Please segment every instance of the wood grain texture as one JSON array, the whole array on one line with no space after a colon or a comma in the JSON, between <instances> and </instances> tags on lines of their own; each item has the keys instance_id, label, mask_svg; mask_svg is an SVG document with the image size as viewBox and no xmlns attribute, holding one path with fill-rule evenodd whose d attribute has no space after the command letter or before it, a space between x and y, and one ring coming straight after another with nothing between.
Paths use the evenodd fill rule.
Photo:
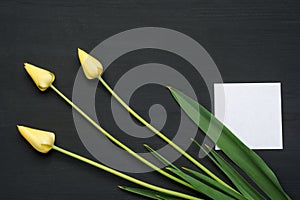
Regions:
<instances>
[{"instance_id":1,"label":"wood grain texture","mask_svg":"<svg viewBox=\"0 0 300 200\"><path fill-rule=\"evenodd\" d=\"M93 200L98 199L139 199L141 198L118 190L117 185L133 185L116 177L54 152L47 155L41 155L30 148L17 132L16 124L23 124L57 132L57 144L92 158L83 146L76 133L70 107L51 91L43 93L39 92L23 69L23 62L31 62L49 69L57 74L56 84L67 96L71 97L73 84L79 65L76 53L77 47L89 50L110 36L132 28L150 26L170 28L189 35L205 47L219 68L225 82L267 82L278 81L282 84L284 151L257 151L277 174L283 186L293 199L299 199L300 177L299 169L300 143L300 83L299 79L300 65L299 55L300 49L300 2L287 0L263 1L188 1L171 0L165 1L147 1L143 2L135 0L125 1L95 1L24 1L2 0L0 4L0 21L1 25L0 50L1 59L0 76L1 95L0 124L0 170L0 199L56 200L77 199ZM152 50L144 50L131 53L117 60L105 74L105 78L112 86L123 72L122 66L129 68L149 61L167 64L188 75L189 80L194 84L203 104L209 106L210 100L201 77L195 75L186 62L169 53ZM141 89L130 102L147 118L147 107L158 100L165 103L172 102L171 98L165 99L166 94L163 89L154 86ZM114 124L109 107L110 95L100 87L97 93L97 110L99 115L107 116L102 125L112 132L121 131ZM145 174L132 174L150 182L180 189L178 185L172 184L154 172ZM141 141L131 137L117 136L138 151L142 151ZM157 147L164 145L159 139L150 138L149 143ZM166 127L169 133L177 128L176 123L170 123ZM175 164L192 166L182 157ZM170 104L171 111L179 113L176 104ZM195 147L190 147L189 152L196 157L197 152ZM207 166L212 165L205 160ZM150 98L154 94L156 99ZM177 120L176 116L170 118ZM144 104L139 103L142 99Z\"/></svg>"}]
</instances>

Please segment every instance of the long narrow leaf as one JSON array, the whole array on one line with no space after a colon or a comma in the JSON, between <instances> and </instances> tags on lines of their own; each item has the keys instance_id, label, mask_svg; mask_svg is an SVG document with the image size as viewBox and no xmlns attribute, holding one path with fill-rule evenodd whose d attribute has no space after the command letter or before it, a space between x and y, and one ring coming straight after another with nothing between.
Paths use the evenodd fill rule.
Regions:
<instances>
[{"instance_id":1,"label":"long narrow leaf","mask_svg":"<svg viewBox=\"0 0 300 200\"><path fill-rule=\"evenodd\" d=\"M200 148L207 153L208 157L214 162L219 169L221 169L232 182L245 197L250 200L265 200L265 198L252 186L244 179L244 177L239 174L230 164L212 149L211 148L209 154L198 142L193 139L193 142Z\"/></svg>"},{"instance_id":2,"label":"long narrow leaf","mask_svg":"<svg viewBox=\"0 0 300 200\"><path fill-rule=\"evenodd\" d=\"M191 169L186 168L182 168L184 169L198 178L204 182L207 183L220 191L221 191L237 199L242 200L247 200L247 198L246 198L239 193L238 193L227 187L223 185L211 178L206 176L205 175Z\"/></svg>"},{"instance_id":3,"label":"long narrow leaf","mask_svg":"<svg viewBox=\"0 0 300 200\"><path fill-rule=\"evenodd\" d=\"M173 164L161 155L158 153L148 145L146 144L144 144L144 147L154 156L161 162L166 165L175 169L180 170L179 168L178 168Z\"/></svg>"},{"instance_id":4,"label":"long narrow leaf","mask_svg":"<svg viewBox=\"0 0 300 200\"><path fill-rule=\"evenodd\" d=\"M162 200L158 197L158 193L155 191L145 189L135 188L124 186L119 186L119 188L125 191L126 191L136 194L150 198L157 200Z\"/></svg>"},{"instance_id":5,"label":"long narrow leaf","mask_svg":"<svg viewBox=\"0 0 300 200\"><path fill-rule=\"evenodd\" d=\"M188 181L182 177L189 177L183 171L178 168L173 164L161 155L154 150L149 146L145 144L144 143L145 148L150 152L159 160L166 165L170 167L168 169L173 168L175 171L171 171L174 173L176 171L175 175L176 174L177 175L182 178L183 180ZM219 190L224 191L234 197L239 197L236 199L246 200L241 195L235 192L227 187L212 179L207 176L202 174L202 180L206 180L206 182L212 185L216 185L215 189ZM197 190L201 192L202 192L202 190L198 188L194 188ZM180 176L179 175L179 173L182 175ZM190 178L192 178L191 176ZM196 180L195 181L196 183Z\"/></svg>"},{"instance_id":6,"label":"long narrow leaf","mask_svg":"<svg viewBox=\"0 0 300 200\"><path fill-rule=\"evenodd\" d=\"M228 195L223 193L216 189L205 184L199 180L196 179L179 170L178 170L171 168L166 168L169 170L180 177L181 177L195 187L198 191L215 200L233 200L234 198Z\"/></svg>"},{"instance_id":7,"label":"long narrow leaf","mask_svg":"<svg viewBox=\"0 0 300 200\"><path fill-rule=\"evenodd\" d=\"M147 189L136 188L124 186L119 186L120 189L136 194L147 197L152 199L159 200L180 200L182 199L178 198L163 194L164 193L159 193L159 192Z\"/></svg>"},{"instance_id":8,"label":"long narrow leaf","mask_svg":"<svg viewBox=\"0 0 300 200\"><path fill-rule=\"evenodd\" d=\"M244 144L225 126L217 119L206 109L201 105L189 97L185 95L181 92L173 88L169 88L173 96L178 103L188 116L197 124L199 128L209 136L227 156L249 176L271 199L291 199L284 191L275 175L272 171L267 165L255 152L250 149ZM218 133L221 131L220 136Z\"/></svg>"}]
</instances>

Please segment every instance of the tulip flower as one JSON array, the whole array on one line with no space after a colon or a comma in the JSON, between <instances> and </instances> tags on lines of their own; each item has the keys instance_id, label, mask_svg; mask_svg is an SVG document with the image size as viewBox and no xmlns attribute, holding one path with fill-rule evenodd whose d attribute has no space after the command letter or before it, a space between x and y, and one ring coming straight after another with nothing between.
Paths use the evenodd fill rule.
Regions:
<instances>
[{"instance_id":1,"label":"tulip flower","mask_svg":"<svg viewBox=\"0 0 300 200\"><path fill-rule=\"evenodd\" d=\"M47 153L51 150L54 145L55 137L54 133L40 130L18 125L17 127L22 136L38 151L42 153Z\"/></svg>"},{"instance_id":2,"label":"tulip flower","mask_svg":"<svg viewBox=\"0 0 300 200\"><path fill-rule=\"evenodd\" d=\"M52 73L48 71L37 67L33 65L28 63L24 63L24 66L27 72L28 72L32 79L40 90L43 91L44 91L49 87L50 87L52 83L53 83L55 79L55 75Z\"/></svg>"},{"instance_id":3,"label":"tulip flower","mask_svg":"<svg viewBox=\"0 0 300 200\"><path fill-rule=\"evenodd\" d=\"M144 158L138 154L121 142L114 137L107 131L99 125L93 120L76 105L62 93L52 84L54 80L54 76L55 77L53 73L35 66L31 64L25 63L24 65L26 70L29 74L40 90L44 91L48 88L50 87L52 89L69 104L83 117L97 129L101 132L108 138L112 141L117 145L122 148L130 154L151 168L155 170L161 174L187 187L194 189L195 188L188 183L172 175L161 169ZM88 63L98 63L93 61L93 59ZM52 78L51 80L49 76L53 77ZM92 73L88 75L92 75Z\"/></svg>"},{"instance_id":4,"label":"tulip flower","mask_svg":"<svg viewBox=\"0 0 300 200\"><path fill-rule=\"evenodd\" d=\"M198 198L190 195L175 191L159 187L137 179L127 175L118 171L96 162L76 154L54 145L55 138L55 134L51 132L35 129L29 127L21 126L17 126L20 133L36 150L43 153L47 153L52 149L69 156L77 159L91 165L110 173L115 175L126 180L155 191L176 197L180 197L181 198L186 199L201 200Z\"/></svg>"},{"instance_id":5,"label":"tulip flower","mask_svg":"<svg viewBox=\"0 0 300 200\"><path fill-rule=\"evenodd\" d=\"M228 162L213 150L207 155L218 168L222 170L236 188L236 190L224 182L199 162L174 143L162 133L152 126L125 103L102 78L103 66L98 60L79 48L78 55L85 74L88 79L93 79L97 78L119 103L130 113L157 135L210 176L210 177L188 168L182 168L184 172L150 147L146 145L144 145L159 161L167 165L167 169L174 175L170 174L154 165L136 153L114 137L107 131L94 121L54 86L55 75L51 72L27 63L23 64L26 70L38 88L42 91L51 88L89 122L96 128L112 141L133 156L142 162L163 175L183 185L202 193L208 197L215 200L224 199L228 200L235 199L244 200L248 199L265 200L265 196L258 191ZM242 143L230 130L225 127L222 131L224 138L217 143L227 156L255 182L271 199L291 199L284 191L275 175L262 159ZM54 145L55 139L55 134L51 132L31 128L23 126L17 126L20 133L36 150L42 153L47 153L52 149L72 157L144 187L148 189L135 188L119 186L121 189L151 198L156 199L178 199L178 197L184 199L200 199L190 195L156 186L137 179L101 164L93 161ZM212 114L199 104L175 89L168 87L174 97L182 108L199 127L206 133L207 124L212 120L217 127L221 124ZM209 120L205 120L200 123L195 117L195 112L190 105L198 105L201 110ZM237 151L238 151L245 156L237 156ZM200 148L204 148L195 141L194 141ZM237 150L232 153L231 149ZM198 113L199 117L202 114Z\"/></svg>"},{"instance_id":6,"label":"tulip flower","mask_svg":"<svg viewBox=\"0 0 300 200\"><path fill-rule=\"evenodd\" d=\"M79 49L78 48L78 53L80 61L84 67L83 68L85 74L88 79L93 79L97 78L102 74L103 70L102 64L96 59L85 52L83 50Z\"/></svg>"},{"instance_id":7,"label":"tulip flower","mask_svg":"<svg viewBox=\"0 0 300 200\"><path fill-rule=\"evenodd\" d=\"M159 131L145 120L128 105L121 99L105 81L101 76L102 74L103 68L101 63L97 59L90 55L86 52L79 48L78 49L78 56L85 74L88 79L93 79L98 78L99 80L103 85L120 104L131 114L138 120L154 133L162 139L169 144L176 150L184 156L194 164L206 173L211 177L220 183L233 190L235 190L219 178L208 169L195 159L186 152L171 140L162 133ZM91 72L94 72L92 76L91 77ZM96 69L100 69L102 70L98 70L98 74Z\"/></svg>"}]
</instances>

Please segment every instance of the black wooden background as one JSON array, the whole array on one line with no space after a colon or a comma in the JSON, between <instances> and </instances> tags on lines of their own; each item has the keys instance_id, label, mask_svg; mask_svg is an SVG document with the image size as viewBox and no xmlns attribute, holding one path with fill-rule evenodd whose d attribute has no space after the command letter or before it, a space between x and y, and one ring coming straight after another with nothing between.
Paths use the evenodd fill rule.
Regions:
<instances>
[{"instance_id":1,"label":"black wooden background","mask_svg":"<svg viewBox=\"0 0 300 200\"><path fill-rule=\"evenodd\" d=\"M76 53L77 46L90 51L99 43L112 35L128 29L148 26L165 27L185 33L203 45L217 64L225 82L265 82L280 81L282 85L284 150L257 151L277 174L285 190L295 199L300 199L299 151L300 109L299 53L300 49L300 1L275 0L271 1L223 1L219 0L195 1L108 1L25 1L1 0L0 5L0 40L1 64L0 71L1 99L0 122L0 199L49 200L84 199L88 200L101 199L140 199L140 197L120 191L116 185L134 185L104 172L55 152L43 155L33 150L17 132L16 124L23 124L57 132L57 144L92 158L82 145L76 133L73 121L71 108L58 97L53 91L39 92L23 69L23 62L31 62L55 72L57 79L55 83L67 96L71 97L73 84L79 65ZM123 66L132 67L149 61L167 64L189 74L188 63L168 53L152 50L134 51L113 63L113 68L103 75L112 86L116 80L116 74L120 75ZM131 101L132 106L137 108L141 114L147 118L147 108L156 100L167 103L174 112L179 113L178 108L163 87L155 85L143 88L135 94ZM109 103L110 95L99 86L100 96L97 92L97 109L99 115L109 116L101 123L112 132L118 132L110 113ZM210 100L202 79L191 72L190 81L199 84L194 86L203 104L209 107ZM171 183L155 173L131 174L156 184L179 189L178 185ZM141 152L141 141L130 137L116 135L135 150ZM162 141L150 137L149 142L156 147L163 145ZM176 131L177 123L171 123L165 126L166 130ZM182 157L175 164L192 166ZM197 157L197 148L192 146L188 151ZM212 165L204 159L208 166ZM179 117L173 116L175 120Z\"/></svg>"}]
</instances>

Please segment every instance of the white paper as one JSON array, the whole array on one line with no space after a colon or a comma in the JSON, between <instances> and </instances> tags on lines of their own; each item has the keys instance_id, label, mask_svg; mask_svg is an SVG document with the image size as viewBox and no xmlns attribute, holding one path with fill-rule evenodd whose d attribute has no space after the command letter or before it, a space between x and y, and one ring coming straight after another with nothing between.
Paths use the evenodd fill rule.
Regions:
<instances>
[{"instance_id":1,"label":"white paper","mask_svg":"<svg viewBox=\"0 0 300 200\"><path fill-rule=\"evenodd\" d=\"M283 149L282 134L282 123L281 100L281 83L224 83L222 84L214 84L214 106L215 116L221 121L241 140L251 149Z\"/></svg>"}]
</instances>

